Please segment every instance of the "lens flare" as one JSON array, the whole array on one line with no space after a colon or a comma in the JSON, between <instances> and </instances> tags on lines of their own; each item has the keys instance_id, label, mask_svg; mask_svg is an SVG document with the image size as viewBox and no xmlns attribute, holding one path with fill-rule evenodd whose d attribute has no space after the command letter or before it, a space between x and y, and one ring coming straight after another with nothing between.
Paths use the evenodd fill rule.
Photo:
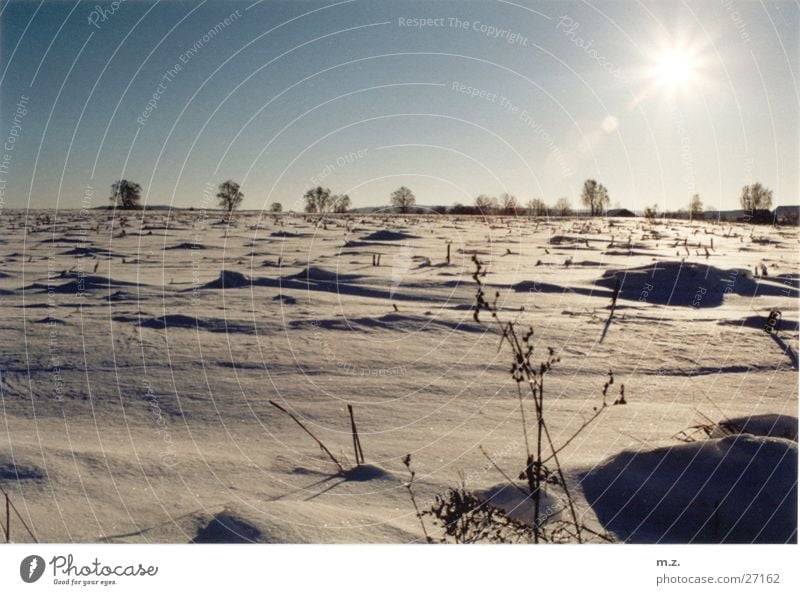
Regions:
<instances>
[{"instance_id":1,"label":"lens flare","mask_svg":"<svg viewBox=\"0 0 800 595\"><path fill-rule=\"evenodd\" d=\"M662 51L655 68L655 73L660 82L666 86L682 88L694 82L696 75L696 70L697 66L696 61L689 51L678 48L667 48Z\"/></svg>"}]
</instances>

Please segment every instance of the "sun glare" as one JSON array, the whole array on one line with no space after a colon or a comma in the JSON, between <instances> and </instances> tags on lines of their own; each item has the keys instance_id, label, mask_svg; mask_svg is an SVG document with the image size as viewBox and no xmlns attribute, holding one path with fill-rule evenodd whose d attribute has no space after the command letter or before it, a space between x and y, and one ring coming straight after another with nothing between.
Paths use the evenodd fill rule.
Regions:
<instances>
[{"instance_id":1,"label":"sun glare","mask_svg":"<svg viewBox=\"0 0 800 595\"><path fill-rule=\"evenodd\" d=\"M656 76L663 85L672 88L683 88L690 84L694 81L696 73L696 64L692 55L688 52L684 50L676 48L667 48L662 51L655 68L655 72Z\"/></svg>"},{"instance_id":2,"label":"sun glare","mask_svg":"<svg viewBox=\"0 0 800 595\"><path fill-rule=\"evenodd\" d=\"M714 81L710 67L707 44L680 34L668 38L657 39L646 55L639 73L642 87L629 103L629 108L633 109L643 101L658 98L670 102L686 100L699 93L708 93L714 90Z\"/></svg>"}]
</instances>

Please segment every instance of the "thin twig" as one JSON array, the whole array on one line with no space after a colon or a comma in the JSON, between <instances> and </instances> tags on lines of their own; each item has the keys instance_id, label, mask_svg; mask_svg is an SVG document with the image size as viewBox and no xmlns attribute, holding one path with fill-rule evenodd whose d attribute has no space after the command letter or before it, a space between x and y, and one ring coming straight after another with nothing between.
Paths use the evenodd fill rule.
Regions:
<instances>
[{"instance_id":1,"label":"thin twig","mask_svg":"<svg viewBox=\"0 0 800 595\"><path fill-rule=\"evenodd\" d=\"M521 493L527 497L531 495L517 485L515 481L511 479L507 473L501 469L493 459L485 451L482 446L479 446L480 451L501 475L507 480L509 484L516 488Z\"/></svg>"},{"instance_id":2,"label":"thin twig","mask_svg":"<svg viewBox=\"0 0 800 595\"><path fill-rule=\"evenodd\" d=\"M601 405L599 409L595 412L593 416L586 421L563 443L557 448L554 454L557 454L566 448L580 433L594 421L597 419L607 406L608 405ZM545 464L553 458L553 454L552 454L542 462Z\"/></svg>"},{"instance_id":3,"label":"thin twig","mask_svg":"<svg viewBox=\"0 0 800 595\"><path fill-rule=\"evenodd\" d=\"M287 415L305 431L308 435L312 437L337 467L340 473L344 473L345 471L341 464L324 444L294 415L270 399L268 402L273 406Z\"/></svg>"}]
</instances>

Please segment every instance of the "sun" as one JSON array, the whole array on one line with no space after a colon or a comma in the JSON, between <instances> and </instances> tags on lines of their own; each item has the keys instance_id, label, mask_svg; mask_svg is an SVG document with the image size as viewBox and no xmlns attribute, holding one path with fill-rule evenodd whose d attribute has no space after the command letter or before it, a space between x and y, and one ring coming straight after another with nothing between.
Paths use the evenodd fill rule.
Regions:
<instances>
[{"instance_id":1,"label":"sun","mask_svg":"<svg viewBox=\"0 0 800 595\"><path fill-rule=\"evenodd\" d=\"M654 76L661 85L671 90L684 89L697 81L697 60L690 51L676 47L667 47L662 50L657 59L653 71Z\"/></svg>"},{"instance_id":2,"label":"sun","mask_svg":"<svg viewBox=\"0 0 800 595\"><path fill-rule=\"evenodd\" d=\"M677 34L671 37L657 40L645 54L641 67L636 70L637 75L636 80L641 84L641 88L627 104L631 110L644 101L656 98L670 102L690 100L699 93L715 92L716 84L713 75L713 64L709 58L708 43L690 37L685 34Z\"/></svg>"}]
</instances>

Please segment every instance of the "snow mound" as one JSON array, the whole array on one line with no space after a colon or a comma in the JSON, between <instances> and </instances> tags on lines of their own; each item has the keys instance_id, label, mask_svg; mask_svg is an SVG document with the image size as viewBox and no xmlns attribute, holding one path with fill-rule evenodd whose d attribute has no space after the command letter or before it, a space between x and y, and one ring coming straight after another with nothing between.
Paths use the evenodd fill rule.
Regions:
<instances>
[{"instance_id":1,"label":"snow mound","mask_svg":"<svg viewBox=\"0 0 800 595\"><path fill-rule=\"evenodd\" d=\"M139 301L141 298L141 296L134 293L127 292L120 290L116 291L103 297L109 302Z\"/></svg>"},{"instance_id":2,"label":"snow mound","mask_svg":"<svg viewBox=\"0 0 800 595\"><path fill-rule=\"evenodd\" d=\"M64 320L57 318L46 316L46 317L33 321L38 324L61 325L65 325L67 324Z\"/></svg>"},{"instance_id":3,"label":"snow mound","mask_svg":"<svg viewBox=\"0 0 800 595\"><path fill-rule=\"evenodd\" d=\"M747 328L764 329L767 324L767 316L753 315L742 319L734 320L722 320L718 321L718 325L741 327ZM786 318L781 318L775 322L775 330L779 332L798 332L800 325L797 320L793 320Z\"/></svg>"},{"instance_id":4,"label":"snow mound","mask_svg":"<svg viewBox=\"0 0 800 595\"><path fill-rule=\"evenodd\" d=\"M200 289L230 289L250 286L252 283L248 277L240 272L227 270L221 270L218 279L205 284Z\"/></svg>"},{"instance_id":5,"label":"snow mound","mask_svg":"<svg viewBox=\"0 0 800 595\"><path fill-rule=\"evenodd\" d=\"M527 487L505 483L494 486L486 489L474 490L473 494L478 498L487 502L496 508L502 510L510 518L520 523L530 526L534 526L536 517L534 502ZM539 516L543 519L551 520L559 518L562 507L557 498L543 490L540 502Z\"/></svg>"},{"instance_id":6,"label":"snow mound","mask_svg":"<svg viewBox=\"0 0 800 595\"><path fill-rule=\"evenodd\" d=\"M361 277L358 275L340 273L334 270L330 270L320 267L311 266L299 272L288 277L290 279L297 279L319 284L320 283L324 284L337 283L347 281L355 281Z\"/></svg>"},{"instance_id":7,"label":"snow mound","mask_svg":"<svg viewBox=\"0 0 800 595\"><path fill-rule=\"evenodd\" d=\"M578 236L555 235L548 239L548 243L551 245L576 244L585 244L587 238L576 237Z\"/></svg>"},{"instance_id":8,"label":"snow mound","mask_svg":"<svg viewBox=\"0 0 800 595\"><path fill-rule=\"evenodd\" d=\"M147 328L165 328L169 327L186 328L194 328L198 326L200 322L196 317L182 314L172 314L140 321L140 326ZM125 322L130 321L126 318L118 317L114 319L119 322Z\"/></svg>"},{"instance_id":9,"label":"snow mound","mask_svg":"<svg viewBox=\"0 0 800 595\"><path fill-rule=\"evenodd\" d=\"M528 280L524 280L510 286L515 292L523 292L528 293L532 292L541 293L565 293L573 291L570 288L553 284Z\"/></svg>"},{"instance_id":10,"label":"snow mound","mask_svg":"<svg viewBox=\"0 0 800 595\"><path fill-rule=\"evenodd\" d=\"M231 503L217 512L193 514L169 524L178 524L191 543L352 543L365 540L365 531L369 529L367 541L373 543L409 543L419 540L418 535L392 523L387 523L383 511L370 512L367 507L355 504L333 506L306 499L299 501L270 501L260 504L257 510L250 506L242 511L240 505ZM164 541L161 527L142 532L148 542Z\"/></svg>"},{"instance_id":11,"label":"snow mound","mask_svg":"<svg viewBox=\"0 0 800 595\"><path fill-rule=\"evenodd\" d=\"M139 327L154 329L194 329L220 333L227 333L256 334L257 330L253 323L239 322L233 320L213 318L209 319L202 319L190 315L178 314L170 314L163 316L147 319L139 322ZM120 322L133 322L127 317L115 317L114 320Z\"/></svg>"},{"instance_id":12,"label":"snow mound","mask_svg":"<svg viewBox=\"0 0 800 595\"><path fill-rule=\"evenodd\" d=\"M298 238L307 236L308 234L290 232L288 231L275 231L270 234L271 237L294 238Z\"/></svg>"},{"instance_id":13,"label":"snow mound","mask_svg":"<svg viewBox=\"0 0 800 595\"><path fill-rule=\"evenodd\" d=\"M425 316L391 313L376 317L336 318L310 321L300 320L288 322L291 329L318 328L325 330L339 330L343 331L354 330L366 331L371 330L383 330L404 333L413 333L425 331L435 331L443 329L454 331L481 333L492 332L488 328L472 323L470 316L469 321L455 321Z\"/></svg>"},{"instance_id":14,"label":"snow mound","mask_svg":"<svg viewBox=\"0 0 800 595\"><path fill-rule=\"evenodd\" d=\"M380 230L359 238L363 241L400 241L413 239L417 239L419 236L403 232L384 230Z\"/></svg>"},{"instance_id":15,"label":"snow mound","mask_svg":"<svg viewBox=\"0 0 800 595\"><path fill-rule=\"evenodd\" d=\"M713 266L677 261L663 261L654 264L624 269L608 269L604 276L594 283L598 286L613 289L619 283L621 299L661 305L705 308L722 306L725 294L732 293L745 297L768 296L776 297L780 296L796 298L799 294L797 290L766 280L755 280L749 276L747 271L739 269L721 269Z\"/></svg>"},{"instance_id":16,"label":"snow mound","mask_svg":"<svg viewBox=\"0 0 800 595\"><path fill-rule=\"evenodd\" d=\"M76 238L64 236L59 237L54 237L39 241L39 245L53 245L65 243L82 244L87 241L85 237L81 238ZM0 241L0 243L6 243L1 241Z\"/></svg>"},{"instance_id":17,"label":"snow mound","mask_svg":"<svg viewBox=\"0 0 800 595\"><path fill-rule=\"evenodd\" d=\"M199 243L189 242L183 242L178 244L171 246L164 247L164 250L204 250L208 249L208 246Z\"/></svg>"},{"instance_id":18,"label":"snow mound","mask_svg":"<svg viewBox=\"0 0 800 595\"><path fill-rule=\"evenodd\" d=\"M385 479L398 480L393 474L378 466L373 464L362 464L345 471L342 475L346 480L358 482L369 481L381 479L381 480Z\"/></svg>"},{"instance_id":19,"label":"snow mound","mask_svg":"<svg viewBox=\"0 0 800 595\"><path fill-rule=\"evenodd\" d=\"M83 247L77 246L69 250L62 252L61 255L83 257L95 256L114 257L123 257L123 254L115 253L103 248L91 247Z\"/></svg>"},{"instance_id":20,"label":"snow mound","mask_svg":"<svg viewBox=\"0 0 800 595\"><path fill-rule=\"evenodd\" d=\"M798 438L798 419L792 416L777 414L763 414L746 417L738 417L720 422L719 426L728 433L747 434L788 439L797 442Z\"/></svg>"},{"instance_id":21,"label":"snow mound","mask_svg":"<svg viewBox=\"0 0 800 595\"><path fill-rule=\"evenodd\" d=\"M0 484L7 481L14 482L28 480L42 480L45 476L43 471L36 466L5 455L0 455Z\"/></svg>"},{"instance_id":22,"label":"snow mound","mask_svg":"<svg viewBox=\"0 0 800 595\"><path fill-rule=\"evenodd\" d=\"M621 540L637 543L794 543L797 539L797 443L786 439L753 436L747 434L645 451L624 451L583 475L581 482L585 496L601 523Z\"/></svg>"},{"instance_id":23,"label":"snow mound","mask_svg":"<svg viewBox=\"0 0 800 595\"><path fill-rule=\"evenodd\" d=\"M293 305L297 302L296 298L287 295L279 294L272 298L273 301L279 301L287 305Z\"/></svg>"},{"instance_id":24,"label":"snow mound","mask_svg":"<svg viewBox=\"0 0 800 595\"><path fill-rule=\"evenodd\" d=\"M82 277L78 276L63 284L59 285L50 285L42 283L34 283L24 288L26 290L37 290L41 293L69 294L90 293L101 290L107 291L111 289L119 289L125 287L134 287L140 285L136 283L121 281L105 277L90 275Z\"/></svg>"},{"instance_id":25,"label":"snow mound","mask_svg":"<svg viewBox=\"0 0 800 595\"><path fill-rule=\"evenodd\" d=\"M258 543L262 541L263 535L259 529L231 511L227 509L213 516L210 522L198 530L191 543Z\"/></svg>"}]
</instances>

